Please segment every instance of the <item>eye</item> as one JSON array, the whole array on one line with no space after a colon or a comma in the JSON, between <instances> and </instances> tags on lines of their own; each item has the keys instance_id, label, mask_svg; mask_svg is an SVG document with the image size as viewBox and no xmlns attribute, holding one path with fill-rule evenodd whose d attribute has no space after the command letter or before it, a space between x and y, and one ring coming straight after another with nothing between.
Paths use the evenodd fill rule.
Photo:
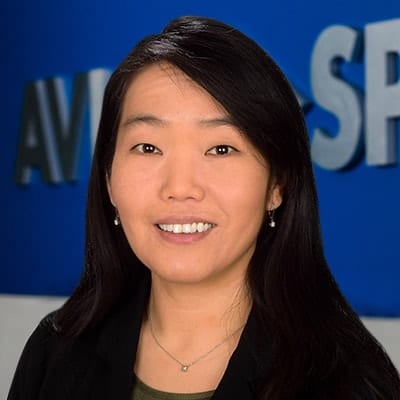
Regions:
<instances>
[{"instance_id":1,"label":"eye","mask_svg":"<svg viewBox=\"0 0 400 400\"><path fill-rule=\"evenodd\" d=\"M238 150L233 147L229 145L223 144L212 147L205 153L209 155L222 156L230 154L233 152L237 152Z\"/></svg>"},{"instance_id":2,"label":"eye","mask_svg":"<svg viewBox=\"0 0 400 400\"><path fill-rule=\"evenodd\" d=\"M147 154L162 154L161 150L159 149L155 146L151 144L147 143L141 143L136 145L131 149L140 153Z\"/></svg>"}]
</instances>

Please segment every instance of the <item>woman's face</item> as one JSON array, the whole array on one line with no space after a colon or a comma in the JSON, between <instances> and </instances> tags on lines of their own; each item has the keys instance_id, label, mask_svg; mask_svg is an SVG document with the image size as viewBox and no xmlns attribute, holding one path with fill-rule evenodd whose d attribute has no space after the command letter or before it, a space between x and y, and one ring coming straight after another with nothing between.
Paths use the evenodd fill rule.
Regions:
<instances>
[{"instance_id":1,"label":"woman's face","mask_svg":"<svg viewBox=\"0 0 400 400\"><path fill-rule=\"evenodd\" d=\"M255 248L257 236L267 209L276 208L281 202L280 193L277 187L267 196L269 168L256 150L231 122L226 112L208 93L175 67L165 63L150 66L141 71L130 84L124 100L111 173L107 179L111 202L118 210L122 226L130 245L137 256L152 272L153 276L169 282L190 283L225 282L232 279L242 279Z\"/></svg>"}]
</instances>

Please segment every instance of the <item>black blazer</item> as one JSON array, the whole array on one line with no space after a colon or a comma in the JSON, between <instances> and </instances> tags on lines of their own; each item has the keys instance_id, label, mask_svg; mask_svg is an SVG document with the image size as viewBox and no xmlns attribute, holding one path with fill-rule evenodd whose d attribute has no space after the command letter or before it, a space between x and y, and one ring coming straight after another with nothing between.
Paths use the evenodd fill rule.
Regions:
<instances>
[{"instance_id":1,"label":"black blazer","mask_svg":"<svg viewBox=\"0 0 400 400\"><path fill-rule=\"evenodd\" d=\"M76 339L65 339L56 334L52 321L54 313L44 318L29 339L21 356L9 393L8 400L129 400L132 394L133 384L133 372L142 319L146 308L148 297L148 284L144 282L131 299L119 307L117 312L112 313L98 328ZM257 336L257 323L253 312L251 312L237 347L232 355L225 373L212 398L214 400L255 400L260 376L265 374L269 356L267 349L263 351L263 342Z\"/></svg>"}]
</instances>

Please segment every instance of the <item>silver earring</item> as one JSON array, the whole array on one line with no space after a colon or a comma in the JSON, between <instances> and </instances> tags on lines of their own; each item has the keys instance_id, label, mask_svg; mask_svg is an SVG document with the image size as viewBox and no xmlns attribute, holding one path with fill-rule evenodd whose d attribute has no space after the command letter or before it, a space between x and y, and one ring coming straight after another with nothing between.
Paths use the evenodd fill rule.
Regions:
<instances>
[{"instance_id":1,"label":"silver earring","mask_svg":"<svg viewBox=\"0 0 400 400\"><path fill-rule=\"evenodd\" d=\"M117 210L116 208L115 212L114 225L116 226L120 225L120 220L119 215Z\"/></svg>"},{"instance_id":2,"label":"silver earring","mask_svg":"<svg viewBox=\"0 0 400 400\"><path fill-rule=\"evenodd\" d=\"M276 225L274 218L274 215L275 211L273 208L272 210L268 210L269 221L268 224L271 228L274 228Z\"/></svg>"}]
</instances>

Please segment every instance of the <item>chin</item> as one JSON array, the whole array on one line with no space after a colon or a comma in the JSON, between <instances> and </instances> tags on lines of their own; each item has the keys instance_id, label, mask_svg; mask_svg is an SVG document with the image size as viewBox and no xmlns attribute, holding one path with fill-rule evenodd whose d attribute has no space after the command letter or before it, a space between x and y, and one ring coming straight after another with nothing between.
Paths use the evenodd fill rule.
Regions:
<instances>
[{"instance_id":1,"label":"chin","mask_svg":"<svg viewBox=\"0 0 400 400\"><path fill-rule=\"evenodd\" d=\"M184 267L176 267L172 269L169 266L168 271L164 270L163 271L159 270L151 269L152 274L157 276L158 280L170 283L179 284L190 284L194 285L208 282L212 281L213 275L205 272L203 273L199 273L199 270L195 267L188 268L187 265Z\"/></svg>"}]
</instances>

